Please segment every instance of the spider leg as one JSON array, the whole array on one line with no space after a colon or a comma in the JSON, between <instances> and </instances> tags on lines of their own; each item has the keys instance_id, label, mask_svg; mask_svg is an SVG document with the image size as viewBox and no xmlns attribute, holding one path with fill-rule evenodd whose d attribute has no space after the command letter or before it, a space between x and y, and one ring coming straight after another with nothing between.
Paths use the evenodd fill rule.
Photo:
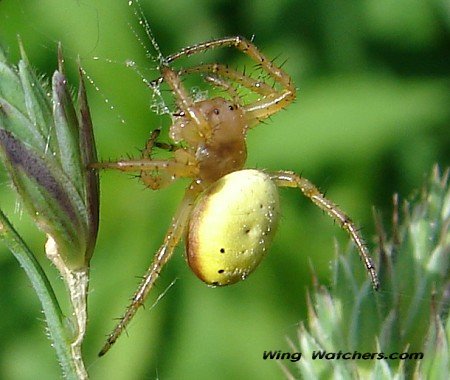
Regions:
<instances>
[{"instance_id":1,"label":"spider leg","mask_svg":"<svg viewBox=\"0 0 450 380\"><path fill-rule=\"evenodd\" d=\"M300 189L304 195L311 199L313 203L324 211L340 225L350 236L353 241L356 245L361 258L365 266L372 283L374 290L378 290L380 285L376 271L365 242L355 225L347 214L342 211L338 206L328 199L308 180L292 172L286 171L279 171L277 172L269 173L270 176L279 187L296 187Z\"/></svg>"},{"instance_id":2,"label":"spider leg","mask_svg":"<svg viewBox=\"0 0 450 380\"><path fill-rule=\"evenodd\" d=\"M177 145L163 142L155 142L154 146L161 149L172 152L178 149L178 147Z\"/></svg>"},{"instance_id":3,"label":"spider leg","mask_svg":"<svg viewBox=\"0 0 450 380\"><path fill-rule=\"evenodd\" d=\"M146 158L150 158L152 153L153 147L155 146L157 138L159 137L161 131L160 129L157 129L153 130L149 138L146 143L144 150L142 152L142 157Z\"/></svg>"},{"instance_id":4,"label":"spider leg","mask_svg":"<svg viewBox=\"0 0 450 380\"><path fill-rule=\"evenodd\" d=\"M154 190L160 189L166 186L172 182L178 177L172 172L173 166L173 160L168 160L168 164L172 167L169 169L163 170L159 167L153 170L141 170L140 177L146 186ZM188 167L189 158L183 158L181 154L184 149L179 149L174 144L162 143L156 141L160 134L161 130L156 128L151 134L150 138L147 140L146 145L142 153L142 158L152 160L151 156L154 146L172 152L178 150L177 156L175 160L179 159L177 165L185 161L184 165Z\"/></svg>"},{"instance_id":5,"label":"spider leg","mask_svg":"<svg viewBox=\"0 0 450 380\"><path fill-rule=\"evenodd\" d=\"M161 72L163 80L168 84L172 91L176 100L177 105L183 113L191 119L197 126L198 137L203 140L208 139L211 134L211 129L205 117L195 105L181 81L181 79L176 71L175 71L167 65L161 67Z\"/></svg>"},{"instance_id":6,"label":"spider leg","mask_svg":"<svg viewBox=\"0 0 450 380\"><path fill-rule=\"evenodd\" d=\"M153 130L149 138L146 143L146 145L143 151L142 152L142 157L145 158L150 158L152 154L153 148L155 147L169 151L175 151L177 148L177 146L173 144L165 143L160 142L156 141L162 131L158 128L154 130Z\"/></svg>"},{"instance_id":7,"label":"spider leg","mask_svg":"<svg viewBox=\"0 0 450 380\"><path fill-rule=\"evenodd\" d=\"M122 160L114 162L103 162L93 163L89 165L89 168L94 169L113 169L127 172L130 171L147 171L164 170L178 177L195 177L198 173L198 168L193 165L188 165L184 163L169 159L170 160L153 160L146 158L130 160Z\"/></svg>"},{"instance_id":8,"label":"spider leg","mask_svg":"<svg viewBox=\"0 0 450 380\"><path fill-rule=\"evenodd\" d=\"M204 77L205 81L209 82L213 85L221 88L228 92L231 98L234 103L235 104L241 107L242 105L241 99L236 89L232 86L230 82L214 74L208 74Z\"/></svg>"},{"instance_id":9,"label":"spider leg","mask_svg":"<svg viewBox=\"0 0 450 380\"><path fill-rule=\"evenodd\" d=\"M180 52L170 55L166 59L167 64L184 56L188 56L209 50L221 47L234 47L245 54L263 68L282 88L279 92L274 89L263 98L244 107L249 119L261 120L268 117L285 107L295 99L296 94L296 90L289 75L260 52L253 43L242 37L238 36L209 41L184 48Z\"/></svg>"},{"instance_id":10,"label":"spider leg","mask_svg":"<svg viewBox=\"0 0 450 380\"><path fill-rule=\"evenodd\" d=\"M263 81L252 78L236 70L230 68L226 65L214 63L212 64L203 64L193 67L179 70L177 75L185 75L207 73L205 74L211 73L223 77L241 85L254 92L263 96L267 96L273 93L274 91L273 87L267 84ZM163 78L161 77L151 82L155 85L162 82Z\"/></svg>"},{"instance_id":11,"label":"spider leg","mask_svg":"<svg viewBox=\"0 0 450 380\"><path fill-rule=\"evenodd\" d=\"M292 83L290 76L277 66L256 48L254 44L243 37L239 36L231 37L213 40L183 48L180 52L170 55L165 60L170 63L184 56L188 56L209 50L222 47L234 47L241 51L259 64L279 83L286 89L291 89L295 94L295 88Z\"/></svg>"},{"instance_id":12,"label":"spider leg","mask_svg":"<svg viewBox=\"0 0 450 380\"><path fill-rule=\"evenodd\" d=\"M202 190L194 181L187 190L182 202L173 218L169 229L165 236L164 241L154 257L150 266L144 276L137 290L133 295L132 300L125 313L109 336L104 346L98 356L103 356L111 347L119 337L136 313L140 306L142 306L148 294L159 276L160 272L171 256L173 252L183 235L189 220L190 213L193 207L195 199Z\"/></svg>"},{"instance_id":13,"label":"spider leg","mask_svg":"<svg viewBox=\"0 0 450 380\"><path fill-rule=\"evenodd\" d=\"M159 189L169 184L178 178L195 178L198 174L198 169L197 167L186 162L178 161L174 159L164 160L152 160L148 158L141 158L143 159L129 160L122 160L115 162L102 162L90 164L88 168L95 169L113 169L128 172L141 172L141 178L147 186L154 190ZM183 151L181 150L179 157L182 158Z\"/></svg>"}]
</instances>

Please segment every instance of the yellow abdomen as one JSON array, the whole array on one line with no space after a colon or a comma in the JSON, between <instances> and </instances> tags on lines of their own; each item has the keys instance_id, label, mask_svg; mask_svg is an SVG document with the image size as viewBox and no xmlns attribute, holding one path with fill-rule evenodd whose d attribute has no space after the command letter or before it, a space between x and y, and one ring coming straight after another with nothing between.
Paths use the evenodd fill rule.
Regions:
<instances>
[{"instance_id":1,"label":"yellow abdomen","mask_svg":"<svg viewBox=\"0 0 450 380\"><path fill-rule=\"evenodd\" d=\"M231 284L244 279L256 268L264 256L272 240L276 230L279 214L279 198L276 185L267 174L257 170L241 170L229 174L221 178L210 186L199 198L192 212L186 239L186 245L187 259L190 267L199 278L207 284L219 286Z\"/></svg>"}]
</instances>

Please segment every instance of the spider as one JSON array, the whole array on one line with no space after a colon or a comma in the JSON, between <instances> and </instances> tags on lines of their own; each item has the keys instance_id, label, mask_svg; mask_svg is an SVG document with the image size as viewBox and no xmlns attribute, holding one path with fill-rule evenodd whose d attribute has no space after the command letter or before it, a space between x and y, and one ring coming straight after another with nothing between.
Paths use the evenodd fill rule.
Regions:
<instances>
[{"instance_id":1,"label":"spider","mask_svg":"<svg viewBox=\"0 0 450 380\"><path fill-rule=\"evenodd\" d=\"M159 130L154 131L148 141L141 158L91 164L94 169L115 169L127 172L139 172L143 182L152 189L158 190L179 178L191 178L190 183L161 245L132 299L131 303L113 331L98 356L104 355L112 346L143 303L180 240L184 237L187 261L194 273L203 281L212 286L223 286L243 280L257 267L267 251L276 229L279 213L278 187L288 187L297 188L317 206L324 211L346 231L356 245L375 290L379 287L376 271L363 238L353 222L337 205L325 197L309 180L289 171L268 172L263 170L243 169L246 161L246 136L248 131L262 121L289 105L296 98L296 90L289 75L260 52L252 42L239 36L208 41L187 47L161 60L160 77L150 83L155 87L164 82L168 85L174 97L177 110L171 115L172 121L169 132L170 143L158 142ZM191 68L175 69L170 64L178 59L221 47L232 47L245 54L257 64L267 74L266 79L256 79L221 64L200 64ZM193 100L182 82L183 77L191 74L201 74L206 81L223 90L229 96L198 100ZM237 93L236 86L244 87L259 97L246 105ZM170 159L154 160L151 156L154 146L172 152ZM267 78L272 78L275 85L267 84Z\"/></svg>"}]
</instances>

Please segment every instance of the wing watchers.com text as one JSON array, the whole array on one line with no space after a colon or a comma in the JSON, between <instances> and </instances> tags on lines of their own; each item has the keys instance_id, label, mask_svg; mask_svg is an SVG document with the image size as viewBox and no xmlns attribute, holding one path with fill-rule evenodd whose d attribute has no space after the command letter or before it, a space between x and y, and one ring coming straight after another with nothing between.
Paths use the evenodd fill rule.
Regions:
<instances>
[{"instance_id":1,"label":"wing watchers.com text","mask_svg":"<svg viewBox=\"0 0 450 380\"><path fill-rule=\"evenodd\" d=\"M380 352L358 352L360 351L346 352L341 351L335 352L331 352L323 350L318 350L311 353L311 358L314 360L384 360L382 359L391 360L422 360L425 355L421 352L412 353L408 352L397 353L399 352L388 353ZM300 352L283 352L280 350L276 351L264 351L263 356L263 360L288 360L294 362L301 360L303 354Z\"/></svg>"}]
</instances>

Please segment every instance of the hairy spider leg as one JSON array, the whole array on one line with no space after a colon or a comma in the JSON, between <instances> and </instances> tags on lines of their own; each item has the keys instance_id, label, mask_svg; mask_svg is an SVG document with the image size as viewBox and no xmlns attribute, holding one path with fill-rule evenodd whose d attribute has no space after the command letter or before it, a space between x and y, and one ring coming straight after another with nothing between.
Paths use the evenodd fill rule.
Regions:
<instances>
[{"instance_id":1,"label":"hairy spider leg","mask_svg":"<svg viewBox=\"0 0 450 380\"><path fill-rule=\"evenodd\" d=\"M172 174L168 171L162 171L157 169L148 171L144 170L140 170L140 177L144 184L148 187L154 190L160 189L166 185L170 184L173 180L174 174ZM156 141L160 134L161 130L159 129L154 129L146 143L145 147L142 152L142 158L152 160L151 156L154 146L172 152L178 148L174 144L162 143Z\"/></svg>"},{"instance_id":2,"label":"hairy spider leg","mask_svg":"<svg viewBox=\"0 0 450 380\"><path fill-rule=\"evenodd\" d=\"M103 348L99 353L99 356L103 356L111 347L114 344L136 313L139 307L143 305L145 300L156 281L159 276L161 270L170 258L175 248L184 234L189 218L192 209L196 198L203 189L193 181L187 190L182 202L173 218L169 229L165 236L163 243L156 253L150 266L147 270L137 290L133 296L130 304L127 308L125 313L109 336Z\"/></svg>"},{"instance_id":3,"label":"hairy spider leg","mask_svg":"<svg viewBox=\"0 0 450 380\"><path fill-rule=\"evenodd\" d=\"M355 225L348 215L344 212L335 204L324 196L310 181L292 172L286 171L277 171L279 172L268 173L273 181L274 180L278 187L295 187L300 189L304 195L310 199L313 203L324 211L340 225L350 236L353 241L356 245L361 258L365 266L372 283L373 290L378 290L380 285L376 271L365 242Z\"/></svg>"},{"instance_id":4,"label":"hairy spider leg","mask_svg":"<svg viewBox=\"0 0 450 380\"><path fill-rule=\"evenodd\" d=\"M204 116L196 106L195 108L195 102L191 98L182 83L180 78L176 72L168 66L161 66L161 73L164 80L170 87L176 100L177 105L183 113L191 119L198 127L199 140L209 139L211 132L210 126Z\"/></svg>"},{"instance_id":5,"label":"hairy spider leg","mask_svg":"<svg viewBox=\"0 0 450 380\"><path fill-rule=\"evenodd\" d=\"M145 158L151 158L153 147L155 146L157 138L159 137L161 131L160 129L156 129L154 130L153 130L149 138L146 143L144 150L142 152L142 157Z\"/></svg>"},{"instance_id":6,"label":"hairy spider leg","mask_svg":"<svg viewBox=\"0 0 450 380\"><path fill-rule=\"evenodd\" d=\"M295 99L296 93L295 87L289 75L277 66L257 49L255 45L246 39L240 36L232 37L213 40L183 48L180 52L167 56L166 61L168 64L184 56L188 56L209 50L221 47L234 47L244 53L258 64L284 88L280 91L272 90L270 94L255 102L245 106L244 110L247 115L249 120L261 120L266 118L277 112L288 105Z\"/></svg>"},{"instance_id":7,"label":"hairy spider leg","mask_svg":"<svg viewBox=\"0 0 450 380\"><path fill-rule=\"evenodd\" d=\"M187 164L182 162L178 162L172 159L166 160L152 160L148 158L143 158L135 160L120 160L116 162L103 162L93 163L89 165L89 168L94 169L112 169L127 172L141 172L141 178L146 185L152 189L155 190L159 189L170 183L175 178L192 178L198 176L198 169L196 166Z\"/></svg>"},{"instance_id":8,"label":"hairy spider leg","mask_svg":"<svg viewBox=\"0 0 450 380\"><path fill-rule=\"evenodd\" d=\"M215 63L211 64L203 64L190 68L178 70L178 75L185 75L203 73L208 76L204 79L218 86L225 88L230 94L234 102L238 105L245 110L249 107L242 103L241 99L236 90L230 83L236 83L246 88L252 92L260 95L265 98L270 95L274 94L274 88L263 81L252 78L225 65ZM247 120L249 128L253 127L259 123L263 118L263 116L253 120L251 115ZM266 117L270 117L270 114L265 116ZM211 72L214 76L209 75Z\"/></svg>"},{"instance_id":9,"label":"hairy spider leg","mask_svg":"<svg viewBox=\"0 0 450 380\"><path fill-rule=\"evenodd\" d=\"M178 70L178 75L185 75L202 73L207 75L206 76L205 80L211 82L212 84L223 88L229 92L234 103L243 108L247 116L247 112L246 109L249 107L242 103L241 98L231 83L236 83L261 96L265 99L266 97L274 94L274 88L263 81L252 78L225 65L215 63L213 64L203 64L190 68ZM250 116L247 118L248 128L251 128L258 124L263 118L251 119L255 116ZM269 117L270 115L264 116Z\"/></svg>"},{"instance_id":10,"label":"hairy spider leg","mask_svg":"<svg viewBox=\"0 0 450 380\"><path fill-rule=\"evenodd\" d=\"M163 142L158 142L157 140L161 132L161 129L157 128L157 129L153 130L149 138L146 143L144 150L142 152L142 157L145 158L149 158L150 160L153 150L153 148L156 147L167 151L171 151L171 152L177 149L177 145Z\"/></svg>"},{"instance_id":11,"label":"hairy spider leg","mask_svg":"<svg viewBox=\"0 0 450 380\"><path fill-rule=\"evenodd\" d=\"M154 160L142 158L143 159L131 160L121 160L114 162L101 162L89 164L89 168L94 169L113 169L126 172L135 171L166 171L174 176L183 178L186 177L192 178L198 176L198 170L195 166L171 160Z\"/></svg>"},{"instance_id":12,"label":"hairy spider leg","mask_svg":"<svg viewBox=\"0 0 450 380\"><path fill-rule=\"evenodd\" d=\"M252 78L236 70L230 68L226 65L215 63L211 64L201 64L197 66L189 68L183 68L177 71L177 76L185 76L193 74L206 74L205 81L209 82L216 86L221 87L229 93L234 103L240 107L244 106L240 97L236 90L231 83L236 83L261 96L267 96L274 93L274 88L263 81ZM151 86L159 86L164 80L163 76L156 79L150 82Z\"/></svg>"},{"instance_id":13,"label":"hairy spider leg","mask_svg":"<svg viewBox=\"0 0 450 380\"><path fill-rule=\"evenodd\" d=\"M273 87L264 82L265 81L255 79L248 76L246 74L230 68L226 65L215 63L210 64L201 64L194 67L181 69L176 73L180 76L194 74L213 74L224 78L243 86L251 91L263 96L271 95L274 91ZM149 82L154 86L163 82L163 78L161 77Z\"/></svg>"},{"instance_id":14,"label":"hairy spider leg","mask_svg":"<svg viewBox=\"0 0 450 380\"><path fill-rule=\"evenodd\" d=\"M215 74L207 74L204 79L206 81L212 84L213 86L222 88L223 90L227 91L235 105L239 106L240 107L243 105L240 97L236 88L232 86L230 82Z\"/></svg>"},{"instance_id":15,"label":"hairy spider leg","mask_svg":"<svg viewBox=\"0 0 450 380\"><path fill-rule=\"evenodd\" d=\"M133 160L121 160L113 162L98 162L89 164L89 169L112 169L126 172L139 171L140 177L146 186L154 190L159 189L172 182L174 178L191 177L197 174L198 170L195 166L180 162L173 159L163 160L151 160L152 148L155 146L171 151L177 148L171 144L159 143L156 140L160 133L160 129L155 129L148 140L142 154L142 158Z\"/></svg>"}]
</instances>

